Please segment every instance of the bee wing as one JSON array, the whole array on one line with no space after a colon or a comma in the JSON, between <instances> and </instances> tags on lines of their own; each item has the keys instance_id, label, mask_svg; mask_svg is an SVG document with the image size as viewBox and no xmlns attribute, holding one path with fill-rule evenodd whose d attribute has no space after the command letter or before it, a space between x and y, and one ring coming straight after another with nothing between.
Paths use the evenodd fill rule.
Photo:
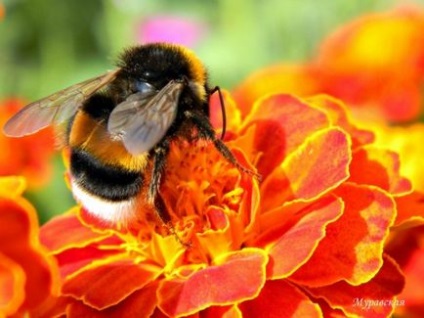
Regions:
<instances>
[{"instance_id":1,"label":"bee wing","mask_svg":"<svg viewBox=\"0 0 424 318\"><path fill-rule=\"evenodd\" d=\"M85 100L101 88L112 81L120 69L118 69L74 85L28 105L22 109L11 118L8 121L3 128L5 134L12 137L20 137L34 133L52 124L58 124L72 117Z\"/></svg>"},{"instance_id":2,"label":"bee wing","mask_svg":"<svg viewBox=\"0 0 424 318\"><path fill-rule=\"evenodd\" d=\"M178 102L184 83L172 81L158 92L142 93L137 93L132 95L125 101L117 105L111 114L108 123L108 131L116 138L120 138L129 152L134 155L149 151L164 137L167 131L174 121L177 113Z\"/></svg>"}]
</instances>

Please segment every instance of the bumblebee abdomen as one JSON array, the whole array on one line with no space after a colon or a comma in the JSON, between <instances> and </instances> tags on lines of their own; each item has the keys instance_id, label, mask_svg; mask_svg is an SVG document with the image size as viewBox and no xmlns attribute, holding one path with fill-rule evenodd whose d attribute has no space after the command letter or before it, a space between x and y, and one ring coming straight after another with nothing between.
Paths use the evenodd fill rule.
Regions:
<instances>
[{"instance_id":1,"label":"bumblebee abdomen","mask_svg":"<svg viewBox=\"0 0 424 318\"><path fill-rule=\"evenodd\" d=\"M143 174L139 171L132 171L119 167L106 165L94 157L88 152L74 148L71 152L71 166L70 168L73 182L78 184L82 188L94 195L106 200L113 201L121 201L130 199L136 196L139 192L143 184Z\"/></svg>"}]
</instances>

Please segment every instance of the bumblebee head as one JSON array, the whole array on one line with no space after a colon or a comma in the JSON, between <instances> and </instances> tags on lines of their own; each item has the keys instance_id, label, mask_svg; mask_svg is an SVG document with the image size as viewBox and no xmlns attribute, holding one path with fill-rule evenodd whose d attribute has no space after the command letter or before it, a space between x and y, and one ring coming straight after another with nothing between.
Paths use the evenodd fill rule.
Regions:
<instances>
[{"instance_id":1,"label":"bumblebee head","mask_svg":"<svg viewBox=\"0 0 424 318\"><path fill-rule=\"evenodd\" d=\"M133 47L126 50L122 55L118 65L122 68L117 82L125 82L125 84L117 84L127 91L122 94L127 95L141 90L147 85L152 86L158 90L162 89L168 83L172 80L179 80L187 82L187 85L196 98L202 101L206 100L208 90L207 79L207 72L201 61L195 56L193 52L186 48L178 45L161 43L155 43Z\"/></svg>"}]
</instances>

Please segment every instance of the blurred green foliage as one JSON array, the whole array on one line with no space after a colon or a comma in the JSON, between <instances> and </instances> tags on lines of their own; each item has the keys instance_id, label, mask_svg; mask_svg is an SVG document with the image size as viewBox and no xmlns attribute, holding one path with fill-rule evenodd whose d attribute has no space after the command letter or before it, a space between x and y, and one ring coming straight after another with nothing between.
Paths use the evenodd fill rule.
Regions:
<instances>
[{"instance_id":1,"label":"blurred green foliage","mask_svg":"<svg viewBox=\"0 0 424 318\"><path fill-rule=\"evenodd\" d=\"M322 39L339 25L364 13L389 9L405 2L392 0L343 1L325 0L216 0L206 1L184 0L110 0L72 1L38 0L4 0L5 15L0 22L0 98L19 97L28 101L36 99L113 68L113 61L122 48L140 42L137 38L137 28L147 17L168 14L198 19L207 25L207 33L193 48L208 67L212 82L226 88L231 88L254 70L278 61L302 61L311 57ZM36 203L43 222L56 213L61 213L74 204L63 180L63 166L59 155L54 161L55 177L47 187L39 192L29 194L31 201ZM417 0L413 3L422 4L424 0Z\"/></svg>"}]
</instances>

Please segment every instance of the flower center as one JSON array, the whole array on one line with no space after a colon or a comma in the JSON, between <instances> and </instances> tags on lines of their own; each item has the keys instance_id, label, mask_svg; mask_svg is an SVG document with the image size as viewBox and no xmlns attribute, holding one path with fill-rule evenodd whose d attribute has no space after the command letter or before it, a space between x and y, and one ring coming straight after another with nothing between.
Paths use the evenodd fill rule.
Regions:
<instances>
[{"instance_id":1,"label":"flower center","mask_svg":"<svg viewBox=\"0 0 424 318\"><path fill-rule=\"evenodd\" d=\"M243 190L237 185L240 178L240 171L226 160L210 141L198 140L189 142L185 140L178 140L171 145L163 182L160 192L177 231L188 227L197 233L214 227L208 215L208 210L212 207L217 207L230 213L237 212Z\"/></svg>"}]
</instances>

